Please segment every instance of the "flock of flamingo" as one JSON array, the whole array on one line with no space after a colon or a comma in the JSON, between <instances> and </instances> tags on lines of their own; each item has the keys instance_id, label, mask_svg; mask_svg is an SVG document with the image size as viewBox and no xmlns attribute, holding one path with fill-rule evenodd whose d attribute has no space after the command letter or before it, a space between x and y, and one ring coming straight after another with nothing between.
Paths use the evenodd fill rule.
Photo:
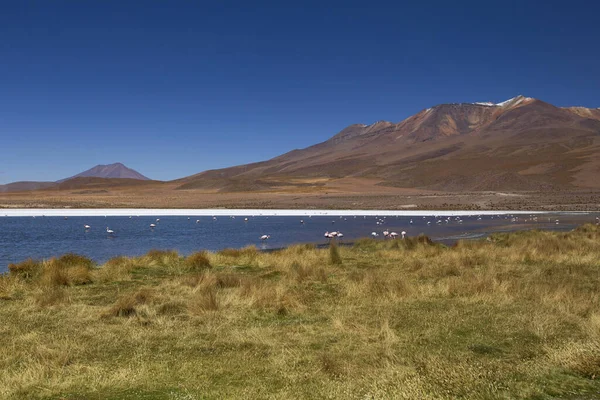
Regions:
<instances>
[{"instance_id":1,"label":"flock of flamingo","mask_svg":"<svg viewBox=\"0 0 600 400\"><path fill-rule=\"evenodd\" d=\"M345 236L341 231L333 231L331 232L327 231L324 235L325 238L330 239L341 239ZM396 239L399 235L395 232L390 232L386 230L382 232L383 236L386 238ZM265 234L259 237L261 241L266 241L270 239L271 235ZM115 231L111 229L107 226L106 231L108 235L114 235ZM84 228L86 232L91 231L91 226L85 223ZM385 222L384 219L377 219L377 225L381 225ZM403 240L406 236L406 231L402 231L400 235ZM379 237L379 233L373 232L371 234L372 237ZM150 223L150 228L153 229L158 225L154 223ZM248 222L248 217L244 218L244 222ZM156 218L156 223L160 222L160 218ZM300 219L300 224L304 224L304 220ZM409 224L413 224L413 220L411 219ZM235 216L231 216L230 219L235 219ZM195 223L200 223L199 218ZM213 216L213 220L217 220L217 218ZM190 220L189 216L186 220ZM348 220L345 217L344 220ZM333 220L332 223L336 223ZM340 215L340 219L342 218Z\"/></svg>"},{"instance_id":2,"label":"flock of flamingo","mask_svg":"<svg viewBox=\"0 0 600 400\"><path fill-rule=\"evenodd\" d=\"M454 222L461 224L464 221L458 216L453 218L449 216L445 218L445 219L437 216L433 216L436 225L447 224ZM538 222L538 217L534 215L531 215L527 218L519 219L519 216L508 215L504 215L504 219L509 220L514 223L517 222ZM385 230L382 232L383 238L396 239L400 236L401 240L406 238L407 232L402 230L399 234L393 231ZM329 240L336 239L342 239L345 235L340 231L328 231L324 233L324 237ZM386 217L380 218L375 216L377 225L383 225L386 221ZM270 239L272 235L266 234L260 236L260 241L266 241ZM109 236L114 235L115 231L106 226L106 231ZM158 217L155 222L149 225L151 229L154 229L160 221ZM373 231L370 236L374 238L381 237L378 232ZM87 224L83 226L86 232L91 231L91 226ZM596 224L600 224L600 217L596 217L595 220ZM425 221L427 226L431 225L432 220ZM410 219L409 224L413 226L414 222L413 219ZM477 220L481 220L483 216L475 216ZM248 222L249 218L245 217L243 222ZM560 220L556 219L554 224L559 224ZM213 221L217 221L217 218L213 216ZM304 224L304 220L300 220L300 224ZM502 218L502 216L498 214L497 218ZM428 218L423 215L423 219L426 220ZM195 223L200 223L199 218ZM229 218L235 219L235 215ZM348 220L340 216L340 219ZM494 219L493 214L490 219ZM548 222L550 222L551 218L548 218ZM335 225L335 220L331 222ZM186 219L190 220L190 216ZM362 217L366 219L366 216Z\"/></svg>"},{"instance_id":3,"label":"flock of flamingo","mask_svg":"<svg viewBox=\"0 0 600 400\"><path fill-rule=\"evenodd\" d=\"M388 230L386 230L382 232L384 238L388 238L395 239L399 236L398 233L391 231L393 232L389 232ZM405 239L407 233L406 231L402 231L401 234L400 233L402 239ZM380 236L379 235L377 232L372 232L371 235L371 236L375 238Z\"/></svg>"},{"instance_id":4,"label":"flock of flamingo","mask_svg":"<svg viewBox=\"0 0 600 400\"><path fill-rule=\"evenodd\" d=\"M406 237L407 233L406 231L401 231L400 235L396 232L385 230L382 233L385 238L397 239L399 235L403 239ZM324 237L328 239L342 239L345 235L340 231L334 231L330 232L325 232ZM382 218L376 217L377 221L377 225L384 225L386 216ZM266 241L270 239L271 235L265 234L259 237L261 241ZM152 229L154 229L160 221L160 218L156 218L156 223L152 223L148 226ZM107 226L106 231L108 235L114 235L115 231L111 229ZM91 231L91 226L85 223L84 228L86 232ZM371 235L373 237L379 237L379 234L376 232L372 232ZM344 219L345 222L348 219L341 216L340 215L340 219ZM212 216L213 221L217 220L216 216ZM244 217L244 222L248 222L248 218ZM196 219L196 224L200 223L200 219ZM304 224L304 220L300 219L300 224ZM414 221L411 219L409 223L412 225ZM235 216L231 216L230 219L235 219ZM187 219L188 220L192 219L189 216ZM333 225L336 221L331 221ZM310 219L313 216L309 216ZM366 216L363 217L366 219ZM133 217L129 217L130 219Z\"/></svg>"}]
</instances>

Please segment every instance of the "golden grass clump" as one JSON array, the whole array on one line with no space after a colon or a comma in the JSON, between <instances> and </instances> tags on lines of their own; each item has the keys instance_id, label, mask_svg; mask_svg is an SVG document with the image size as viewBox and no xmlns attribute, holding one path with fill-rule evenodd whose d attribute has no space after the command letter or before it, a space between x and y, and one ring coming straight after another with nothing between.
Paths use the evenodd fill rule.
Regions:
<instances>
[{"instance_id":1,"label":"golden grass clump","mask_svg":"<svg viewBox=\"0 0 600 400\"><path fill-rule=\"evenodd\" d=\"M67 273L70 284L75 285L82 285L91 283L93 279L91 273L91 269L82 265L79 265L74 267L67 269Z\"/></svg>"},{"instance_id":2,"label":"golden grass clump","mask_svg":"<svg viewBox=\"0 0 600 400\"><path fill-rule=\"evenodd\" d=\"M118 256L110 259L103 265L95 271L95 276L99 281L106 282L112 282L128 280L131 278L131 273L133 270L141 265L139 258L134 258L122 256Z\"/></svg>"},{"instance_id":3,"label":"golden grass clump","mask_svg":"<svg viewBox=\"0 0 600 400\"><path fill-rule=\"evenodd\" d=\"M276 282L254 278L255 279L247 279L243 280L240 289L239 294L244 304L254 309L265 311L279 315L287 315L295 310L302 309L302 304L298 296L294 295L289 287L279 282Z\"/></svg>"},{"instance_id":4,"label":"golden grass clump","mask_svg":"<svg viewBox=\"0 0 600 400\"><path fill-rule=\"evenodd\" d=\"M256 257L258 254L258 249L254 246L248 246L240 249L228 248L219 251L217 254L226 257L236 258L245 257Z\"/></svg>"},{"instance_id":5,"label":"golden grass clump","mask_svg":"<svg viewBox=\"0 0 600 400\"><path fill-rule=\"evenodd\" d=\"M127 294L121 297L105 312L103 316L108 317L131 317L137 315L139 306L146 304L150 301L153 296L153 291L147 288L143 288L135 292Z\"/></svg>"},{"instance_id":6,"label":"golden grass clump","mask_svg":"<svg viewBox=\"0 0 600 400\"><path fill-rule=\"evenodd\" d=\"M68 253L58 258L56 261L65 267L69 268L74 267L83 267L87 269L91 269L95 266L95 262L87 257L80 255L72 253Z\"/></svg>"},{"instance_id":7,"label":"golden grass clump","mask_svg":"<svg viewBox=\"0 0 600 400\"><path fill-rule=\"evenodd\" d=\"M201 287L212 287L216 286L216 275L208 269L204 271L199 273L194 273L185 275L180 279L183 284L192 288Z\"/></svg>"},{"instance_id":8,"label":"golden grass clump","mask_svg":"<svg viewBox=\"0 0 600 400\"><path fill-rule=\"evenodd\" d=\"M224 272L220 272L214 275L216 279L215 286L222 289L227 288L233 288L241 286L243 278L238 275L239 274Z\"/></svg>"},{"instance_id":9,"label":"golden grass clump","mask_svg":"<svg viewBox=\"0 0 600 400\"><path fill-rule=\"evenodd\" d=\"M379 240L372 238L362 238L355 241L353 247L355 250L371 252L377 250L413 250L424 247L438 247L442 246L434 242L427 236L423 234L421 234L415 237L406 237L405 239L383 240Z\"/></svg>"},{"instance_id":10,"label":"golden grass clump","mask_svg":"<svg viewBox=\"0 0 600 400\"><path fill-rule=\"evenodd\" d=\"M16 276L26 279L32 279L37 278L40 274L42 270L43 262L39 260L35 260L30 258L18 263L9 263L8 268L10 274Z\"/></svg>"},{"instance_id":11,"label":"golden grass clump","mask_svg":"<svg viewBox=\"0 0 600 400\"><path fill-rule=\"evenodd\" d=\"M51 259L44 263L42 274L40 280L41 284L45 286L66 286L70 283L68 274L66 266L64 265L56 259Z\"/></svg>"},{"instance_id":12,"label":"golden grass clump","mask_svg":"<svg viewBox=\"0 0 600 400\"><path fill-rule=\"evenodd\" d=\"M59 286L82 285L88 284L92 282L92 273L95 265L93 261L85 257L73 254L69 254L58 258L52 258L41 263L41 270L38 275L36 282L43 286Z\"/></svg>"},{"instance_id":13,"label":"golden grass clump","mask_svg":"<svg viewBox=\"0 0 600 400\"><path fill-rule=\"evenodd\" d=\"M38 281L41 286L58 286L81 285L88 284L93 281L92 274L95 265L93 261L83 256L73 254L69 254L58 258L52 258L42 263L42 266Z\"/></svg>"},{"instance_id":14,"label":"golden grass clump","mask_svg":"<svg viewBox=\"0 0 600 400\"><path fill-rule=\"evenodd\" d=\"M142 263L149 267L169 267L178 266L180 259L178 252L174 250L162 250L152 249L142 257Z\"/></svg>"},{"instance_id":15,"label":"golden grass clump","mask_svg":"<svg viewBox=\"0 0 600 400\"><path fill-rule=\"evenodd\" d=\"M188 307L189 311L193 314L201 314L205 312L218 311L220 307L219 301L217 297L217 291L213 288L206 288L197 291L192 298Z\"/></svg>"},{"instance_id":16,"label":"golden grass clump","mask_svg":"<svg viewBox=\"0 0 600 400\"><path fill-rule=\"evenodd\" d=\"M0 300L11 300L15 297L15 293L25 286L21 283L21 279L17 276L12 276L8 274L0 274Z\"/></svg>"},{"instance_id":17,"label":"golden grass clump","mask_svg":"<svg viewBox=\"0 0 600 400\"><path fill-rule=\"evenodd\" d=\"M258 267L258 263L262 260L261 253L255 246L249 246L239 249L226 248L210 255L211 265L216 266L233 265L249 267Z\"/></svg>"},{"instance_id":18,"label":"golden grass clump","mask_svg":"<svg viewBox=\"0 0 600 400\"><path fill-rule=\"evenodd\" d=\"M195 275L196 281L191 298L188 304L188 309L190 313L198 315L207 312L219 310L220 306L217 291L219 287L219 279L217 275L209 271L205 271L204 273Z\"/></svg>"},{"instance_id":19,"label":"golden grass clump","mask_svg":"<svg viewBox=\"0 0 600 400\"><path fill-rule=\"evenodd\" d=\"M211 268L210 260L206 251L201 251L192 254L186 257L184 263L188 270L193 271L202 271L206 269Z\"/></svg>"},{"instance_id":20,"label":"golden grass clump","mask_svg":"<svg viewBox=\"0 0 600 400\"><path fill-rule=\"evenodd\" d=\"M245 278L237 274L230 272L213 272L209 270L205 270L204 272L190 274L183 277L181 281L185 285L194 288L203 290L208 288L215 289L222 289L240 287L244 279Z\"/></svg>"}]
</instances>

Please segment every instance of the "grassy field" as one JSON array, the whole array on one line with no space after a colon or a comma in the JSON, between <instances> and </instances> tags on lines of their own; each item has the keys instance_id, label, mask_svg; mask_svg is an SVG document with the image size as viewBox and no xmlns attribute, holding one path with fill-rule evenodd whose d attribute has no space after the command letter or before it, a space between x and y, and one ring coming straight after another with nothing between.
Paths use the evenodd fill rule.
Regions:
<instances>
[{"instance_id":1,"label":"grassy field","mask_svg":"<svg viewBox=\"0 0 600 400\"><path fill-rule=\"evenodd\" d=\"M292 398L505 399L600 398L600 227L587 225L569 233L527 232L495 235L485 241L461 242L451 248L433 244L424 237L390 241L360 240L353 246L318 250L310 246L295 246L278 252L262 253L251 247L181 257L176 252L153 251L140 258L116 258L101 266L75 254L41 262L31 260L10 266L10 273L0 277L0 399L99 399Z\"/></svg>"}]
</instances>

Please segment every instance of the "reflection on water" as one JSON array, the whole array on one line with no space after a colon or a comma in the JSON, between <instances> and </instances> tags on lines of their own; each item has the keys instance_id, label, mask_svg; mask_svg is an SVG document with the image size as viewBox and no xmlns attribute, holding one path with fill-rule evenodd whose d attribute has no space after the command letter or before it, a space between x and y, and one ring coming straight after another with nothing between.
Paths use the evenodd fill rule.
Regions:
<instances>
[{"instance_id":1,"label":"reflection on water","mask_svg":"<svg viewBox=\"0 0 600 400\"><path fill-rule=\"evenodd\" d=\"M534 215L502 215L484 216L470 215L446 217L426 216L330 216L308 217L253 216L247 217L178 216L110 217L0 217L0 272L5 272L9 263L21 261L27 258L46 258L72 252L83 254L101 263L116 255L141 255L152 249L174 249L185 255L198 250L217 250L228 247L240 247L252 245L265 250L282 247L296 243L327 243L325 232L343 232L343 242L348 242L377 233L379 241L384 239L383 231L400 233L404 230L409 237L423 233L440 242L450 244L458 240L482 238L492 232L511 231L525 229L542 229L569 230L583 223L594 222L600 213L554 213ZM262 235L271 235L268 239L261 240Z\"/></svg>"}]
</instances>

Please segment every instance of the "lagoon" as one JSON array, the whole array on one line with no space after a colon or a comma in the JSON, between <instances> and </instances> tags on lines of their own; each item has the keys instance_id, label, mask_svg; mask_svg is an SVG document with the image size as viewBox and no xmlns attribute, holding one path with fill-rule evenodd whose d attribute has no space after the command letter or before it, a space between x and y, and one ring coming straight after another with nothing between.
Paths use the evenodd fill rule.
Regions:
<instances>
[{"instance_id":1,"label":"lagoon","mask_svg":"<svg viewBox=\"0 0 600 400\"><path fill-rule=\"evenodd\" d=\"M405 231L410 237L423 233L438 241L449 244L458 240L484 237L494 232L533 229L568 230L587 222L594 222L600 213L561 212L547 213L543 212L451 211L334 210L242 210L220 209L195 210L159 209L2 209L0 213L0 273L5 272L9 263L21 261L30 257L43 259L72 252L88 256L100 264L117 255L134 256L141 255L152 249L174 249L185 255L200 250L214 251L229 247L237 248L252 245L262 249L280 248L297 243L327 243L323 235L327 231L340 231L344 233L343 241L349 242L376 232L381 236L384 230L400 232ZM262 234L272 236L268 241L259 240ZM107 226L116 233L107 234Z\"/></svg>"}]
</instances>

